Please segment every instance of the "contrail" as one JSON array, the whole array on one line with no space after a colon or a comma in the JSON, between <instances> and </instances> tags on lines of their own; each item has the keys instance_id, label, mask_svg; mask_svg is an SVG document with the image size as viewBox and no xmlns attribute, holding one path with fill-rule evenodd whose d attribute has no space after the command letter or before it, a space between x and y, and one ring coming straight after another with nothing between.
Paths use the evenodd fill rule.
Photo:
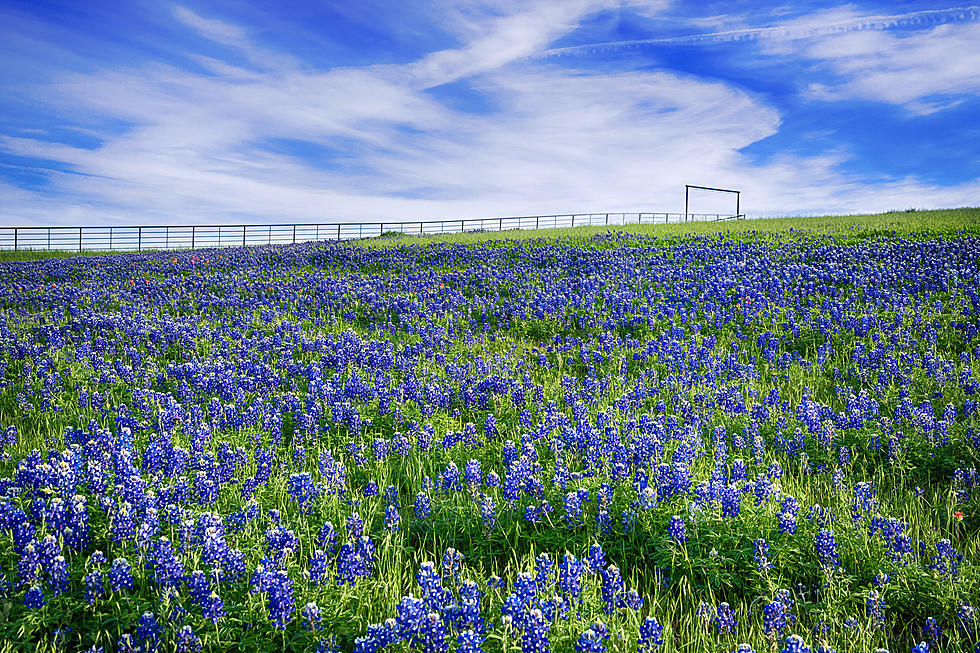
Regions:
<instances>
[{"instance_id":1,"label":"contrail","mask_svg":"<svg viewBox=\"0 0 980 653\"><path fill-rule=\"evenodd\" d=\"M924 10L901 14L865 16L823 23L801 24L724 31L663 38L641 39L594 43L546 50L536 54L530 58L547 58L569 54L595 53L599 51L651 45L711 43L763 39L787 40L861 31L884 30L902 26L930 26L950 23L971 22L980 19L980 5L970 7Z\"/></svg>"}]
</instances>

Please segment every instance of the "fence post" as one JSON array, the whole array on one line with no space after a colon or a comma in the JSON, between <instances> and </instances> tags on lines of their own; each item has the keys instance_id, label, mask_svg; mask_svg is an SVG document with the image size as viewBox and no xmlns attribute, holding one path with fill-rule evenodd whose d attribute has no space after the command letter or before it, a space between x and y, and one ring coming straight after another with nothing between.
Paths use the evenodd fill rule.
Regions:
<instances>
[{"instance_id":1,"label":"fence post","mask_svg":"<svg viewBox=\"0 0 980 653\"><path fill-rule=\"evenodd\" d=\"M79 230L79 252L83 251L82 250L82 228L80 225Z\"/></svg>"},{"instance_id":2,"label":"fence post","mask_svg":"<svg viewBox=\"0 0 980 653\"><path fill-rule=\"evenodd\" d=\"M571 227L574 227L575 225L575 216L576 215L572 214L571 219Z\"/></svg>"},{"instance_id":3,"label":"fence post","mask_svg":"<svg viewBox=\"0 0 980 653\"><path fill-rule=\"evenodd\" d=\"M247 226L246 225L242 225L242 247L246 247L246 230Z\"/></svg>"},{"instance_id":4,"label":"fence post","mask_svg":"<svg viewBox=\"0 0 980 653\"><path fill-rule=\"evenodd\" d=\"M272 227L270 224L268 227L268 245L271 245L271 231Z\"/></svg>"},{"instance_id":5,"label":"fence post","mask_svg":"<svg viewBox=\"0 0 980 653\"><path fill-rule=\"evenodd\" d=\"M138 228L138 251L141 251L142 233L143 227L141 226L139 227Z\"/></svg>"},{"instance_id":6,"label":"fence post","mask_svg":"<svg viewBox=\"0 0 980 653\"><path fill-rule=\"evenodd\" d=\"M192 237L191 248L192 250L196 248L195 245L196 230L196 226L192 225Z\"/></svg>"},{"instance_id":7,"label":"fence post","mask_svg":"<svg viewBox=\"0 0 980 653\"><path fill-rule=\"evenodd\" d=\"M295 244L296 242L296 226L294 223L293 228L293 232L292 243Z\"/></svg>"},{"instance_id":8,"label":"fence post","mask_svg":"<svg viewBox=\"0 0 980 653\"><path fill-rule=\"evenodd\" d=\"M169 226L165 226L165 249L169 249Z\"/></svg>"},{"instance_id":9,"label":"fence post","mask_svg":"<svg viewBox=\"0 0 980 653\"><path fill-rule=\"evenodd\" d=\"M109 250L111 251L113 248L113 228L114 227L110 226L109 231Z\"/></svg>"},{"instance_id":10,"label":"fence post","mask_svg":"<svg viewBox=\"0 0 980 653\"><path fill-rule=\"evenodd\" d=\"M341 239L341 225L342 224L338 223L337 228L337 240L340 241Z\"/></svg>"},{"instance_id":11,"label":"fence post","mask_svg":"<svg viewBox=\"0 0 980 653\"><path fill-rule=\"evenodd\" d=\"M18 228L14 226L14 251L17 251L18 247Z\"/></svg>"},{"instance_id":12,"label":"fence post","mask_svg":"<svg viewBox=\"0 0 980 653\"><path fill-rule=\"evenodd\" d=\"M498 227L498 231L502 231L502 223L503 217L499 218Z\"/></svg>"}]
</instances>

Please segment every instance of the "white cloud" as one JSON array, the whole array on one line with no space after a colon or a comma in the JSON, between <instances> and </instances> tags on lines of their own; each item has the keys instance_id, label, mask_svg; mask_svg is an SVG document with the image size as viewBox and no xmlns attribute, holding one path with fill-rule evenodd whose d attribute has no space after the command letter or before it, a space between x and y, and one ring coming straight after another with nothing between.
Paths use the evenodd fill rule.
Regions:
<instances>
[{"instance_id":1,"label":"white cloud","mask_svg":"<svg viewBox=\"0 0 980 653\"><path fill-rule=\"evenodd\" d=\"M76 224L350 220L465 217L598 210L681 210L685 182L744 188L746 206L757 212L848 208L864 210L958 204L979 196L977 183L939 192L911 179L893 181L873 190L838 173L841 153L815 157L781 157L761 166L750 166L738 150L776 132L781 116L761 100L726 84L683 77L666 72L594 73L521 60L576 27L581 18L606 3L521 4L503 14L483 9L458 29L462 45L407 64L314 70L298 66L240 66L213 57L196 59L206 70L198 73L158 64L69 75L44 90L43 101L66 113L132 124L122 133L101 133L102 143L91 150L46 142L32 134L0 139L0 151L59 162L77 174L54 174L51 191L0 193L0 222L25 224L59 222ZM490 99L491 113L470 113L448 107L429 92L434 86L462 79ZM242 53L259 53L242 29L181 11L181 21ZM283 138L323 146L328 163L289 155L267 145Z\"/></svg>"},{"instance_id":2,"label":"white cloud","mask_svg":"<svg viewBox=\"0 0 980 653\"><path fill-rule=\"evenodd\" d=\"M264 70L289 69L297 67L297 62L291 57L272 51L257 47L249 40L247 31L239 26L214 19L204 17L183 6L176 6L173 12L175 18L182 23L193 29L204 38L229 47L243 55L252 65Z\"/></svg>"},{"instance_id":3,"label":"white cloud","mask_svg":"<svg viewBox=\"0 0 980 653\"><path fill-rule=\"evenodd\" d=\"M956 102L956 95L980 93L980 23L941 25L926 31L919 31L903 35L890 32L861 32L824 37L809 45L801 54L839 77L841 82L814 84L808 88L810 96L825 100L856 98L881 101L903 105L916 112L928 113Z\"/></svg>"},{"instance_id":4,"label":"white cloud","mask_svg":"<svg viewBox=\"0 0 980 653\"><path fill-rule=\"evenodd\" d=\"M711 43L734 41L754 41L763 54L807 60L814 70L833 75L836 79L812 83L804 91L809 97L828 101L857 98L904 105L915 113L928 113L957 104L954 95L980 93L980 6L921 10L897 14L867 15L851 3L780 21L770 26L761 27L745 26L744 17L725 15L688 19L690 25L724 28L717 31L682 36L596 43L539 51L536 57L547 58L577 52L593 52L648 45Z\"/></svg>"},{"instance_id":5,"label":"white cloud","mask_svg":"<svg viewBox=\"0 0 980 653\"><path fill-rule=\"evenodd\" d=\"M238 26L212 19L205 18L185 7L179 6L174 9L174 14L177 19L201 33L205 37L221 43L232 45L241 45L246 41L247 35L246 31Z\"/></svg>"}]
</instances>

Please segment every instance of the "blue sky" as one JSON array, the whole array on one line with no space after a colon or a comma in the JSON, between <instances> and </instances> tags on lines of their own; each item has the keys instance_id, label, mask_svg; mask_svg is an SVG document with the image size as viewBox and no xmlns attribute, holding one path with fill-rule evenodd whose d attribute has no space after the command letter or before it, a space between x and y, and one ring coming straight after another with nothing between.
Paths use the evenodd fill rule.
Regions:
<instances>
[{"instance_id":1,"label":"blue sky","mask_svg":"<svg viewBox=\"0 0 980 653\"><path fill-rule=\"evenodd\" d=\"M96 224L309 221L467 217L582 211L680 211L685 183L743 189L743 206L754 215L980 206L980 7L929 2L694 2L585 0L338 2L255 3L239 2L0 2L0 224ZM730 198L698 195L692 210L726 211Z\"/></svg>"}]
</instances>

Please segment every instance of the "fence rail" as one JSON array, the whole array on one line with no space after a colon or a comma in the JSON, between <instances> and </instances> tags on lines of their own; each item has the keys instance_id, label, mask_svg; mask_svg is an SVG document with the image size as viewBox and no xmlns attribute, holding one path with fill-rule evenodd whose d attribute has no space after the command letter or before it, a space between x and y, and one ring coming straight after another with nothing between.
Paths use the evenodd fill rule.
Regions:
<instances>
[{"instance_id":1,"label":"fence rail","mask_svg":"<svg viewBox=\"0 0 980 653\"><path fill-rule=\"evenodd\" d=\"M191 249L283 244L328 240L352 240L380 236L393 232L410 235L427 235L468 232L637 224L672 223L742 219L745 215L665 213L643 212L635 213L604 212L427 221L389 221L365 223L322 223L164 226L156 225L130 226L52 226L0 227L0 250L140 251L151 250Z\"/></svg>"}]
</instances>

